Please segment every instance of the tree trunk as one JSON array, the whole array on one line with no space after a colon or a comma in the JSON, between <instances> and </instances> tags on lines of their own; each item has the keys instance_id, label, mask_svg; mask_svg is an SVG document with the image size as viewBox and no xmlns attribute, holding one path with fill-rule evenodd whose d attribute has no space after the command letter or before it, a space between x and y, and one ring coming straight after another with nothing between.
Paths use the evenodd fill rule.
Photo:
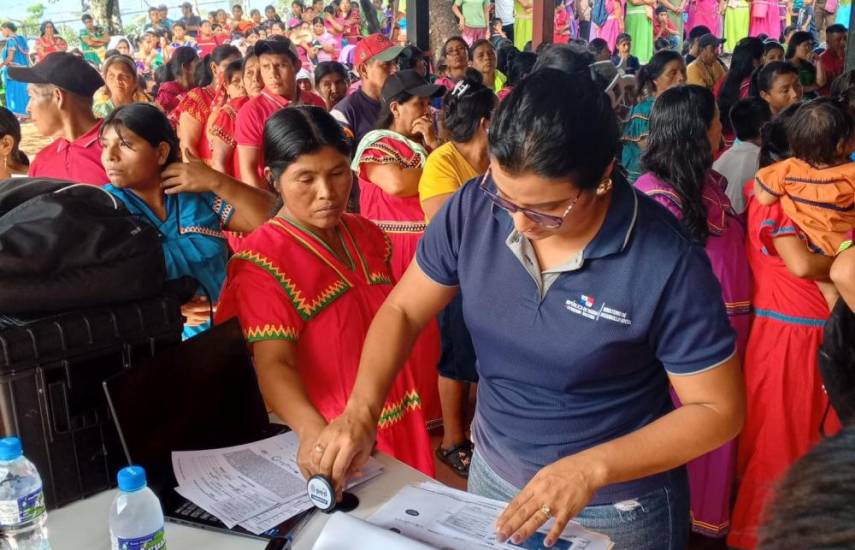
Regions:
<instances>
[{"instance_id":1,"label":"tree trunk","mask_svg":"<svg viewBox=\"0 0 855 550\"><path fill-rule=\"evenodd\" d=\"M453 0L429 0L430 38L431 47L435 60L442 46L447 39L451 37L460 35L457 20L452 11Z\"/></svg>"},{"instance_id":2,"label":"tree trunk","mask_svg":"<svg viewBox=\"0 0 855 550\"><path fill-rule=\"evenodd\" d=\"M122 27L121 17L119 4L119 0L91 0L90 4L92 14L97 24L103 26L111 35L116 34Z\"/></svg>"}]
</instances>

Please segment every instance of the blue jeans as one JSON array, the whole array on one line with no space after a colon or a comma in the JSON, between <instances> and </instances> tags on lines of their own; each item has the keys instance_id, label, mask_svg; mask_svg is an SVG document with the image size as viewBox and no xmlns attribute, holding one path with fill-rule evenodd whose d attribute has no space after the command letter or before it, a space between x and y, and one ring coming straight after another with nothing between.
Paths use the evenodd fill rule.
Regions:
<instances>
[{"instance_id":1,"label":"blue jeans","mask_svg":"<svg viewBox=\"0 0 855 550\"><path fill-rule=\"evenodd\" d=\"M684 550L688 542L690 527L689 498L688 482L685 470L677 470L674 474L674 482L672 486L659 489L634 499L612 504L589 506L583 509L574 520L589 529L610 536L616 550ZM469 469L468 492L503 501L511 501L519 490L496 474L480 456L476 449Z\"/></svg>"}]
</instances>

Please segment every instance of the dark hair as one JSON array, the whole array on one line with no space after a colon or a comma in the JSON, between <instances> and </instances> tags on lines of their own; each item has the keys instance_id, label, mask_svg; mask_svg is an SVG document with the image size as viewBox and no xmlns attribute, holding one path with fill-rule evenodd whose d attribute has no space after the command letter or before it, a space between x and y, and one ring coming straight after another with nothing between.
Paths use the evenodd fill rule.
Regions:
<instances>
[{"instance_id":1,"label":"dark hair","mask_svg":"<svg viewBox=\"0 0 855 550\"><path fill-rule=\"evenodd\" d=\"M761 133L761 129L772 117L770 108L768 103L758 98L746 98L737 101L729 111L729 119L731 126L735 132L737 138L741 141L747 141L757 139Z\"/></svg>"},{"instance_id":2,"label":"dark hair","mask_svg":"<svg viewBox=\"0 0 855 550\"><path fill-rule=\"evenodd\" d=\"M672 50L671 43L668 39L660 37L654 41L654 51L656 52L668 50Z\"/></svg>"},{"instance_id":3,"label":"dark hair","mask_svg":"<svg viewBox=\"0 0 855 550\"><path fill-rule=\"evenodd\" d=\"M855 70L848 70L835 78L830 87L830 96L834 97L840 95L850 88L855 87Z\"/></svg>"},{"instance_id":4,"label":"dark hair","mask_svg":"<svg viewBox=\"0 0 855 550\"><path fill-rule=\"evenodd\" d=\"M508 68L506 85L513 86L517 84L532 71L537 61L537 55L531 52L518 52L511 60Z\"/></svg>"},{"instance_id":5,"label":"dark hair","mask_svg":"<svg viewBox=\"0 0 855 550\"><path fill-rule=\"evenodd\" d=\"M147 103L134 103L120 106L107 116L99 130L102 137L106 129L114 127L121 137L120 128L126 128L156 148L162 143L168 143L170 150L166 164L177 162L181 160L179 141L175 131L164 113L155 105Z\"/></svg>"},{"instance_id":6,"label":"dark hair","mask_svg":"<svg viewBox=\"0 0 855 550\"><path fill-rule=\"evenodd\" d=\"M474 58L476 50L482 46L487 46L495 51L493 44L486 38L481 39L477 40L469 47L468 56L471 62Z\"/></svg>"},{"instance_id":7,"label":"dark hair","mask_svg":"<svg viewBox=\"0 0 855 550\"><path fill-rule=\"evenodd\" d=\"M326 110L315 106L295 106L279 110L270 117L265 124L263 135L263 151L266 166L270 168L274 181L278 180L286 169L301 156L318 152L322 147L330 146L347 157L351 154L350 147L341 127Z\"/></svg>"},{"instance_id":8,"label":"dark hair","mask_svg":"<svg viewBox=\"0 0 855 550\"><path fill-rule=\"evenodd\" d=\"M195 82L198 87L203 87L208 86L213 82L214 76L210 66L212 64L218 65L228 58L234 56L241 57L240 51L234 46L225 44L216 47L212 52L204 57L201 63L198 63L195 70Z\"/></svg>"},{"instance_id":9,"label":"dark hair","mask_svg":"<svg viewBox=\"0 0 855 550\"><path fill-rule=\"evenodd\" d=\"M14 23L10 21L7 21L0 25L0 28L5 28L10 30L11 32L16 33L17 31L17 27Z\"/></svg>"},{"instance_id":10,"label":"dark hair","mask_svg":"<svg viewBox=\"0 0 855 550\"><path fill-rule=\"evenodd\" d=\"M394 115L390 108L392 102L404 103L415 97L405 90L390 98L382 100L382 104L381 111L375 126L376 129L389 129L392 125L394 121ZM468 72L471 69L467 69Z\"/></svg>"},{"instance_id":11,"label":"dark hair","mask_svg":"<svg viewBox=\"0 0 855 550\"><path fill-rule=\"evenodd\" d=\"M444 43L440 51L440 57L445 58L447 50L448 45L455 41L463 44L464 48L468 51L469 47L467 42L460 36L452 36L447 39Z\"/></svg>"},{"instance_id":12,"label":"dark hair","mask_svg":"<svg viewBox=\"0 0 855 550\"><path fill-rule=\"evenodd\" d=\"M588 49L574 45L556 44L552 44L545 47L537 57L537 61L532 69L532 73L548 68L559 70L569 75L573 75L577 78L591 79L589 66L595 61L593 55Z\"/></svg>"},{"instance_id":13,"label":"dark hair","mask_svg":"<svg viewBox=\"0 0 855 550\"><path fill-rule=\"evenodd\" d=\"M443 123L452 140L459 143L466 143L472 139L482 119L490 119L499 100L491 89L484 85L479 73L477 77L468 70L466 77L456 85L455 89L444 95L442 109Z\"/></svg>"},{"instance_id":14,"label":"dark hair","mask_svg":"<svg viewBox=\"0 0 855 550\"><path fill-rule=\"evenodd\" d=\"M763 53L764 56L768 54L771 51L775 49L779 49L784 52L785 50L784 46L780 43L774 40L767 40L764 42Z\"/></svg>"},{"instance_id":15,"label":"dark hair","mask_svg":"<svg viewBox=\"0 0 855 550\"><path fill-rule=\"evenodd\" d=\"M732 107L740 98L740 91L743 81L749 80L763 56L764 47L761 41L755 38L748 40L742 40L734 49L729 69L719 93L718 100L718 105L723 128L729 132L733 129L730 120L729 114Z\"/></svg>"},{"instance_id":16,"label":"dark hair","mask_svg":"<svg viewBox=\"0 0 855 550\"><path fill-rule=\"evenodd\" d=\"M815 39L813 33L806 31L796 31L791 37L787 45L785 56L787 60L794 58L796 49L799 45L805 42L815 43Z\"/></svg>"},{"instance_id":17,"label":"dark hair","mask_svg":"<svg viewBox=\"0 0 855 550\"><path fill-rule=\"evenodd\" d=\"M618 148L619 132L617 119L610 100L590 78L577 78L563 71L551 68L545 68L533 72L516 85L513 90L501 103L493 116L489 138L489 152L504 169L514 174L533 172L540 176L553 179L572 178L576 186L583 189L595 189L609 164L614 160Z\"/></svg>"},{"instance_id":18,"label":"dark hair","mask_svg":"<svg viewBox=\"0 0 855 550\"><path fill-rule=\"evenodd\" d=\"M83 14L81 18L81 22L85 24L86 21L90 20L94 20L92 16L89 14Z\"/></svg>"},{"instance_id":19,"label":"dark hair","mask_svg":"<svg viewBox=\"0 0 855 550\"><path fill-rule=\"evenodd\" d=\"M790 63L782 61L776 61L767 64L757 69L752 77L749 95L753 97L760 97L761 92L769 92L773 85L775 80L780 76L790 74L798 76L798 69Z\"/></svg>"},{"instance_id":20,"label":"dark hair","mask_svg":"<svg viewBox=\"0 0 855 550\"><path fill-rule=\"evenodd\" d=\"M401 52L396 59L398 70L402 70L415 69L419 61L426 61L425 54L421 49L414 45L407 45Z\"/></svg>"},{"instance_id":21,"label":"dark hair","mask_svg":"<svg viewBox=\"0 0 855 550\"><path fill-rule=\"evenodd\" d=\"M710 233L707 223L707 211L702 198L702 192L707 175L712 166L713 156L709 142L708 131L712 123L716 108L715 99L711 91L704 87L693 85L685 85L672 88L659 95L652 109L649 121L649 133L646 149L641 158L642 167L673 186L681 200L683 216L681 223L692 241L704 245Z\"/></svg>"},{"instance_id":22,"label":"dark hair","mask_svg":"<svg viewBox=\"0 0 855 550\"><path fill-rule=\"evenodd\" d=\"M596 38L591 40L588 46L591 51L594 55L598 55L605 51L610 51L609 46L607 41L601 38Z\"/></svg>"},{"instance_id":23,"label":"dark hair","mask_svg":"<svg viewBox=\"0 0 855 550\"><path fill-rule=\"evenodd\" d=\"M497 69L507 75L510 70L510 67L516 57L521 53L510 41L501 43L496 53L497 61Z\"/></svg>"},{"instance_id":24,"label":"dark hair","mask_svg":"<svg viewBox=\"0 0 855 550\"><path fill-rule=\"evenodd\" d=\"M347 69L341 63L334 61L326 61L318 63L314 73L315 79L315 86L319 86L322 78L330 74L339 74L347 83Z\"/></svg>"},{"instance_id":25,"label":"dark hair","mask_svg":"<svg viewBox=\"0 0 855 550\"><path fill-rule=\"evenodd\" d=\"M663 13L667 13L667 8L664 8L666 7L659 5L654 11L654 13L658 15L658 14Z\"/></svg>"},{"instance_id":26,"label":"dark hair","mask_svg":"<svg viewBox=\"0 0 855 550\"><path fill-rule=\"evenodd\" d=\"M839 33L848 33L847 29L844 25L840 24L832 24L826 28L826 35L830 34Z\"/></svg>"},{"instance_id":27,"label":"dark hair","mask_svg":"<svg viewBox=\"0 0 855 550\"><path fill-rule=\"evenodd\" d=\"M636 77L636 85L637 95L641 95L648 87L655 88L655 80L660 77L669 63L676 61L684 62L682 57L678 52L671 50L663 50L655 53L651 58L649 62L640 68Z\"/></svg>"},{"instance_id":28,"label":"dark hair","mask_svg":"<svg viewBox=\"0 0 855 550\"><path fill-rule=\"evenodd\" d=\"M186 32L186 26L183 22L179 21L175 21L172 25L172 29L176 28L174 27L179 27L185 30Z\"/></svg>"},{"instance_id":29,"label":"dark hair","mask_svg":"<svg viewBox=\"0 0 855 550\"><path fill-rule=\"evenodd\" d=\"M183 69L186 65L194 62L198 57L195 47L181 46L174 50L171 57L166 65L165 81L172 81L176 80Z\"/></svg>"},{"instance_id":30,"label":"dark hair","mask_svg":"<svg viewBox=\"0 0 855 550\"><path fill-rule=\"evenodd\" d=\"M791 157L792 154L787 136L786 126L795 113L802 104L802 102L797 102L784 109L763 126L761 130L761 148L759 158L759 167L762 168Z\"/></svg>"},{"instance_id":31,"label":"dark hair","mask_svg":"<svg viewBox=\"0 0 855 550\"><path fill-rule=\"evenodd\" d=\"M234 76L239 73L242 74L245 60L235 60L227 65L224 71L224 82L228 85L231 81Z\"/></svg>"},{"instance_id":32,"label":"dark hair","mask_svg":"<svg viewBox=\"0 0 855 550\"><path fill-rule=\"evenodd\" d=\"M838 148L841 143L849 141L855 132L855 124L840 101L830 98L820 98L804 104L799 108L787 125L787 137L794 156L813 166L833 164L840 161Z\"/></svg>"},{"instance_id":33,"label":"dark hair","mask_svg":"<svg viewBox=\"0 0 855 550\"><path fill-rule=\"evenodd\" d=\"M49 24L52 28L53 26L54 31L58 31L55 25L52 21L48 20L46 20L41 23L40 28L40 36L44 36L47 27Z\"/></svg>"},{"instance_id":34,"label":"dark hair","mask_svg":"<svg viewBox=\"0 0 855 550\"><path fill-rule=\"evenodd\" d=\"M791 466L774 491L774 496L764 514L765 520L759 531L758 550L781 550L795 548L827 550L855 547L855 508L851 504L855 491L855 463L852 459L855 454L855 426L845 428L834 437L822 441Z\"/></svg>"},{"instance_id":35,"label":"dark hair","mask_svg":"<svg viewBox=\"0 0 855 550\"><path fill-rule=\"evenodd\" d=\"M29 158L19 148L21 141L21 129L20 124L15 115L9 110L0 106L0 138L7 136L11 136L14 141L14 145L11 154L13 161L18 164L24 166L29 166Z\"/></svg>"}]
</instances>

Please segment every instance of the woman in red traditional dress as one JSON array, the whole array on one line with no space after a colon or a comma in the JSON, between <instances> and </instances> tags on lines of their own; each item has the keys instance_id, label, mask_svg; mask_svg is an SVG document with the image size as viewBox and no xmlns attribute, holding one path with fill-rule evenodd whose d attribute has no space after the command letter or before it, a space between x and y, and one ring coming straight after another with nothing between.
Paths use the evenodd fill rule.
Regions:
<instances>
[{"instance_id":1,"label":"woman in red traditional dress","mask_svg":"<svg viewBox=\"0 0 855 550\"><path fill-rule=\"evenodd\" d=\"M240 59L241 55L238 49L230 45L223 45L216 48L210 56L206 56L200 64L197 73L197 87L190 91L174 110L170 114L170 121L177 124L177 132L180 142L182 152L188 152L193 156L209 162L211 157L210 148L205 130L206 125L217 98L218 85L221 81L223 71L232 62ZM226 98L223 93L222 100Z\"/></svg>"},{"instance_id":2,"label":"woman in red traditional dress","mask_svg":"<svg viewBox=\"0 0 855 550\"><path fill-rule=\"evenodd\" d=\"M214 108L208 120L207 130L208 138L211 149L211 166L217 170L240 179L239 168L237 157L235 135L235 126L237 114L241 107L250 99L259 95L263 87L260 76L258 59L250 49L243 61L234 61L226 69L224 73L224 81L226 89L227 100L222 106Z\"/></svg>"},{"instance_id":3,"label":"woman in red traditional dress","mask_svg":"<svg viewBox=\"0 0 855 550\"><path fill-rule=\"evenodd\" d=\"M418 188L425 161L430 151L439 144L434 132L430 108L431 99L445 93L442 86L429 84L415 70L405 70L388 77L381 92L384 106L377 129L370 132L363 137L354 156L352 168L358 175L360 190L360 213L373 221L390 237L393 249L391 265L395 280L399 280L413 259L420 239L426 227L425 218L419 199ZM419 358L419 364L412 364L429 419L441 418L441 410L438 396L436 367L440 350L438 326L431 322L423 332L412 356Z\"/></svg>"},{"instance_id":4,"label":"woman in red traditional dress","mask_svg":"<svg viewBox=\"0 0 855 550\"><path fill-rule=\"evenodd\" d=\"M48 54L61 51L60 44L61 37L56 34L56 28L52 21L44 21L40 26L40 37L35 41L36 57L36 63L41 62Z\"/></svg>"},{"instance_id":5,"label":"woman in red traditional dress","mask_svg":"<svg viewBox=\"0 0 855 550\"><path fill-rule=\"evenodd\" d=\"M313 454L324 450L311 447L324 426L343 412L356 376L362 345L372 319L392 289L391 245L380 229L362 217L344 213L351 187L348 143L336 121L319 107L300 106L279 110L269 120L264 131L265 176L277 190L285 204L275 217L250 235L229 263L228 273L217 314L218 323L237 316L252 350L262 393L271 409L297 433L301 442L297 459L305 475ZM420 395L406 370L396 378L381 413L378 428L377 448L432 476L433 464Z\"/></svg>"},{"instance_id":6,"label":"woman in red traditional dress","mask_svg":"<svg viewBox=\"0 0 855 550\"><path fill-rule=\"evenodd\" d=\"M195 69L199 60L198 55L195 48L188 46L180 46L173 51L165 70L166 72L165 79L158 88L155 101L163 110L168 115L175 110L187 94L193 88L195 81Z\"/></svg>"},{"instance_id":7,"label":"woman in red traditional dress","mask_svg":"<svg viewBox=\"0 0 855 550\"><path fill-rule=\"evenodd\" d=\"M822 428L830 435L839 429L839 422L829 406L818 366L824 326L829 314L827 303L814 280L827 279L833 258L810 252L798 228L784 213L779 202L765 208L751 196L747 211L747 255L754 279L752 302L755 315L747 344L744 366L748 403L744 428L739 438L737 472L739 487L727 542L729 547L752 550L757 544L757 529L761 522L763 509L776 482L793 463L820 441ZM784 111L764 130L761 166L782 160L788 155L784 127L796 109L792 107ZM746 195L753 193L754 181L749 181L745 188Z\"/></svg>"}]
</instances>

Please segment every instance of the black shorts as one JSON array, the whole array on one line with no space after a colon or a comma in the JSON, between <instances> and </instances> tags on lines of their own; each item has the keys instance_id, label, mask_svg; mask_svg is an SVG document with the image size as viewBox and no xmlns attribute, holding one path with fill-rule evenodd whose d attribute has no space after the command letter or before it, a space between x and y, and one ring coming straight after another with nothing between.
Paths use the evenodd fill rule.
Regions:
<instances>
[{"instance_id":1,"label":"black shorts","mask_svg":"<svg viewBox=\"0 0 855 550\"><path fill-rule=\"evenodd\" d=\"M441 334L441 357L437 366L440 376L445 378L465 382L478 382L478 375L476 369L476 356L471 337L464 321L462 307L462 297L460 292L438 316L438 320Z\"/></svg>"}]
</instances>

